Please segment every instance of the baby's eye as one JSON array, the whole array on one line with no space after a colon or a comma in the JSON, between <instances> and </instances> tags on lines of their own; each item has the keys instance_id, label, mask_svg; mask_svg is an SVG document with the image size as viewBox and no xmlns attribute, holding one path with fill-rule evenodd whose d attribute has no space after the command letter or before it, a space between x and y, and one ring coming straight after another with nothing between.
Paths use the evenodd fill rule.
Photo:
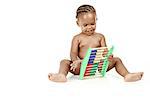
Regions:
<instances>
[{"instance_id":1,"label":"baby's eye","mask_svg":"<svg viewBox=\"0 0 150 99\"><path fill-rule=\"evenodd\" d=\"M88 26L86 25L88 24L84 24L84 27Z\"/></svg>"},{"instance_id":2,"label":"baby's eye","mask_svg":"<svg viewBox=\"0 0 150 99\"><path fill-rule=\"evenodd\" d=\"M94 23L90 25L96 25Z\"/></svg>"}]
</instances>

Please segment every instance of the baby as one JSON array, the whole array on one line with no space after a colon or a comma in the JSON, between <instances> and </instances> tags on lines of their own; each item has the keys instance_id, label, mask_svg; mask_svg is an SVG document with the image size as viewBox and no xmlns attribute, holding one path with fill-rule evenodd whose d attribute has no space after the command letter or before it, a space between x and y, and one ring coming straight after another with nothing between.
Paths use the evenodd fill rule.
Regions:
<instances>
[{"instance_id":1,"label":"baby","mask_svg":"<svg viewBox=\"0 0 150 99\"><path fill-rule=\"evenodd\" d=\"M76 75L79 75L81 63L86 53L88 48L105 47L106 47L106 43L104 35L100 33L96 33L95 31L96 27L96 12L93 6L89 5L82 5L77 9L76 14L77 24L81 29L81 33L78 34L73 37L70 54L71 60L69 60L65 59L60 62L60 65L59 72L55 74L49 73L48 77L49 79L50 80L56 82L66 82L67 80L66 75L67 77L68 72L70 72ZM115 68L116 72L125 78L123 79L127 82L137 81L141 79L143 75L143 72L131 73L128 71L122 62L120 58L111 56L109 59L109 65L107 71L112 70L110 69Z\"/></svg>"}]
</instances>

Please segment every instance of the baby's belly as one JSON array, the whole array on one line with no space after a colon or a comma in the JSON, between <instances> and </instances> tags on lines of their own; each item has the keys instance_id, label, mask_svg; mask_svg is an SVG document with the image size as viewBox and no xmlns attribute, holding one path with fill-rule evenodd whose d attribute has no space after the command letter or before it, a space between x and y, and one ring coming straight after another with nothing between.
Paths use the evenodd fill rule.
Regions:
<instances>
[{"instance_id":1,"label":"baby's belly","mask_svg":"<svg viewBox=\"0 0 150 99\"><path fill-rule=\"evenodd\" d=\"M82 59L84 58L88 49L83 49L79 51L79 58Z\"/></svg>"},{"instance_id":2,"label":"baby's belly","mask_svg":"<svg viewBox=\"0 0 150 99\"><path fill-rule=\"evenodd\" d=\"M85 52L80 52L79 54L79 58L82 59L83 59L86 53L87 52L83 53Z\"/></svg>"}]
</instances>

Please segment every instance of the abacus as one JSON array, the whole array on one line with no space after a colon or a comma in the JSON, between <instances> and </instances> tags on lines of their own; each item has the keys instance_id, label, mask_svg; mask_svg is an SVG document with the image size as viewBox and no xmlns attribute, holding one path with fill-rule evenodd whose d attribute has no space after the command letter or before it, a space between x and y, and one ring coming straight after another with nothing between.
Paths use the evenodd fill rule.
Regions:
<instances>
[{"instance_id":1,"label":"abacus","mask_svg":"<svg viewBox=\"0 0 150 99\"><path fill-rule=\"evenodd\" d=\"M80 72L80 76L79 74L81 80L85 78L83 77L87 77L96 75L96 74L98 71L102 78L103 77L104 77L106 73L109 63L108 59L111 54L112 54L114 47L112 46L113 47L108 48L110 47L104 47L94 48L90 48L88 49L84 58L81 64Z\"/></svg>"}]
</instances>

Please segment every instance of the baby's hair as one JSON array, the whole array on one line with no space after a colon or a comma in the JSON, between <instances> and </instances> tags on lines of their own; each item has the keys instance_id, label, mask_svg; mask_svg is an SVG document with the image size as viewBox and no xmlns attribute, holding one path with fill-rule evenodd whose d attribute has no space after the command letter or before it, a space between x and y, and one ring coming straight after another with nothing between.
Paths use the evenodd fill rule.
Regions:
<instances>
[{"instance_id":1,"label":"baby's hair","mask_svg":"<svg viewBox=\"0 0 150 99\"><path fill-rule=\"evenodd\" d=\"M76 14L76 18L78 18L78 16L82 13L90 13L88 12L96 13L96 11L94 7L90 5L82 5L77 9Z\"/></svg>"}]
</instances>

